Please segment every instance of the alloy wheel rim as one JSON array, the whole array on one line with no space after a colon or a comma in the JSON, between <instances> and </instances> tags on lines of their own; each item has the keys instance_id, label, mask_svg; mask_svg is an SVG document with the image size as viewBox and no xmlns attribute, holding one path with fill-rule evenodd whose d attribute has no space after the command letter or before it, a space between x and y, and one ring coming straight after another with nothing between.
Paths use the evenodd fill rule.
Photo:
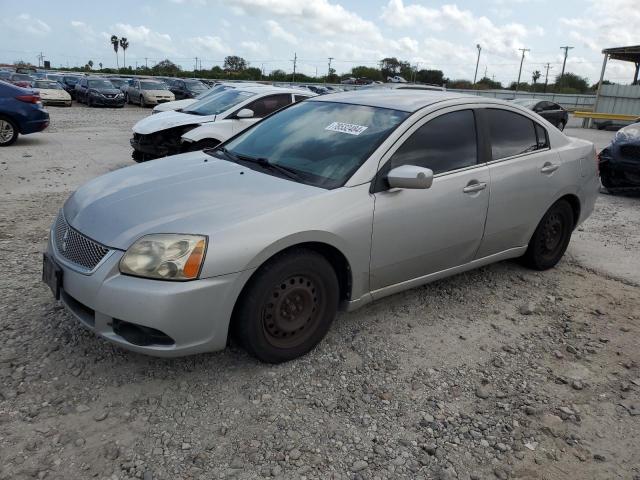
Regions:
<instances>
[{"instance_id":1,"label":"alloy wheel rim","mask_svg":"<svg viewBox=\"0 0 640 480\"><path fill-rule=\"evenodd\" d=\"M307 275L296 275L290 277L273 287L263 308L262 315L262 324L265 337L270 344L278 348L289 348L297 346L312 334L320 319L321 315L320 303L322 299L322 292L315 280Z\"/></svg>"},{"instance_id":2,"label":"alloy wheel rim","mask_svg":"<svg viewBox=\"0 0 640 480\"><path fill-rule=\"evenodd\" d=\"M5 143L9 142L12 138L14 134L14 130L12 125L8 122L0 119L0 143Z\"/></svg>"},{"instance_id":3,"label":"alloy wheel rim","mask_svg":"<svg viewBox=\"0 0 640 480\"><path fill-rule=\"evenodd\" d=\"M559 248L562 242L564 227L562 219L559 214L555 213L548 217L545 223L545 226L543 230L542 243L545 253L553 253Z\"/></svg>"}]
</instances>

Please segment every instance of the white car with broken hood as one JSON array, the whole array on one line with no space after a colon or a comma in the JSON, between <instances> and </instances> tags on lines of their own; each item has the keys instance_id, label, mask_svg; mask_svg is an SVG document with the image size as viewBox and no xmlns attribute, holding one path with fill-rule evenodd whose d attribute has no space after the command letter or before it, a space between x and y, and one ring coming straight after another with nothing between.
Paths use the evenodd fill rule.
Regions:
<instances>
[{"instance_id":1,"label":"white car with broken hood","mask_svg":"<svg viewBox=\"0 0 640 480\"><path fill-rule=\"evenodd\" d=\"M164 112L144 118L133 126L133 136L130 141L133 151L133 159L138 162L151 160L188 151L195 151L214 146L249 127L262 118L292 103L314 96L311 92L306 92L299 89L275 87L247 87L226 89L212 96L204 98L180 111ZM190 136L185 136L186 132L193 132Z\"/></svg>"}]
</instances>

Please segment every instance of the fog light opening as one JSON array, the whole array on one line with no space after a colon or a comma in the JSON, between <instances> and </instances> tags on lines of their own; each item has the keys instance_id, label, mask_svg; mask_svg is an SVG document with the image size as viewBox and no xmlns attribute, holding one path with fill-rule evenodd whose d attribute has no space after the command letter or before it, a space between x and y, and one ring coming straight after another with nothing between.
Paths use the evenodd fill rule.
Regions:
<instances>
[{"instance_id":1,"label":"fog light opening","mask_svg":"<svg viewBox=\"0 0 640 480\"><path fill-rule=\"evenodd\" d=\"M161 331L153 328L139 325L117 319L113 319L113 331L128 342L137 346L151 346L155 345L162 346L170 346L175 344L175 341L170 337Z\"/></svg>"}]
</instances>

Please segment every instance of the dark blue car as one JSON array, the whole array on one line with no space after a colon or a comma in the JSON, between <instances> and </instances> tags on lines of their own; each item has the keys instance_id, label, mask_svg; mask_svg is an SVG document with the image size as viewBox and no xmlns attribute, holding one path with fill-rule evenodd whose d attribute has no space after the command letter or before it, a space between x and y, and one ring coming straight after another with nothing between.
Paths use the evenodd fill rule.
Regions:
<instances>
[{"instance_id":1,"label":"dark blue car","mask_svg":"<svg viewBox=\"0 0 640 480\"><path fill-rule=\"evenodd\" d=\"M49 124L49 115L43 106L38 92L32 89L19 87L0 80L0 147L7 146L15 142L19 134L28 134L38 132L44 130Z\"/></svg>"},{"instance_id":2,"label":"dark blue car","mask_svg":"<svg viewBox=\"0 0 640 480\"><path fill-rule=\"evenodd\" d=\"M605 148L598 156L601 182L604 187L611 193L640 192L640 117L634 123L623 128L618 131L610 145Z\"/></svg>"}]
</instances>

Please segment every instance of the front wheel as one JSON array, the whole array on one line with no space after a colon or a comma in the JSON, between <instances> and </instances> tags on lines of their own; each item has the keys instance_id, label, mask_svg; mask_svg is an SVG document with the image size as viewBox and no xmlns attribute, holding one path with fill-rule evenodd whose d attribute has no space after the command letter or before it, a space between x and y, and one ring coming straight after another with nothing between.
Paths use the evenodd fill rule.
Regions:
<instances>
[{"instance_id":1,"label":"front wheel","mask_svg":"<svg viewBox=\"0 0 640 480\"><path fill-rule=\"evenodd\" d=\"M277 256L261 267L251 280L239 300L234 313L233 325L234 335L250 354L267 363L279 363L293 359L303 355L315 347L326 334L337 313L339 298L338 280L335 271L326 258L315 252L304 249L295 249Z\"/></svg>"},{"instance_id":2,"label":"front wheel","mask_svg":"<svg viewBox=\"0 0 640 480\"><path fill-rule=\"evenodd\" d=\"M565 200L559 200L549 208L538 225L530 241L526 252L523 257L523 261L526 266L538 270L545 270L553 267L557 264L564 254L568 246L574 226L574 214L571 205Z\"/></svg>"},{"instance_id":3,"label":"front wheel","mask_svg":"<svg viewBox=\"0 0 640 480\"><path fill-rule=\"evenodd\" d=\"M18 136L18 129L16 124L11 120L5 117L0 117L0 147L8 146L12 144L17 140Z\"/></svg>"}]
</instances>

